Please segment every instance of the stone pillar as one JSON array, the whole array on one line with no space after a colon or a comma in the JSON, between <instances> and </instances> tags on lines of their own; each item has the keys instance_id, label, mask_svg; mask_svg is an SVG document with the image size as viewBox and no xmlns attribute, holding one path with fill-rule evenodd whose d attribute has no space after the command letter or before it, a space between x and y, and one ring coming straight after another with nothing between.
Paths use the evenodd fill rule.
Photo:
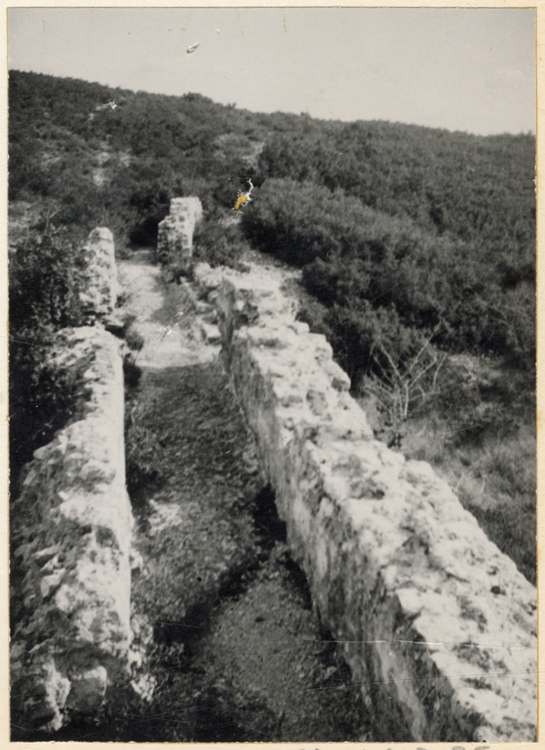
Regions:
<instances>
[{"instance_id":1,"label":"stone pillar","mask_svg":"<svg viewBox=\"0 0 545 750\"><path fill-rule=\"evenodd\" d=\"M194 230L203 213L200 200L196 196L186 198L175 198L171 200L170 213L163 221L159 223L158 230L157 258L162 262L173 262L182 264L192 256L193 248L193 236Z\"/></svg>"},{"instance_id":2,"label":"stone pillar","mask_svg":"<svg viewBox=\"0 0 545 750\"><path fill-rule=\"evenodd\" d=\"M84 281L80 296L84 311L85 323L92 324L109 316L113 313L119 291L113 236L110 230L102 227L92 230L83 248L85 264Z\"/></svg>"}]
</instances>

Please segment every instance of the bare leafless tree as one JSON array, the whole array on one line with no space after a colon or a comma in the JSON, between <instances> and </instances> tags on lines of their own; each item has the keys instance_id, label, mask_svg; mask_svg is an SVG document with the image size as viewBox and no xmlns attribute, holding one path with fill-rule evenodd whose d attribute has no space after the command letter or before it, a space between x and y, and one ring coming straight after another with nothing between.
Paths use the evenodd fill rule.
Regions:
<instances>
[{"instance_id":1,"label":"bare leafless tree","mask_svg":"<svg viewBox=\"0 0 545 750\"><path fill-rule=\"evenodd\" d=\"M365 389L377 402L384 412L391 434L389 445L400 446L403 434L403 427L408 417L410 408L422 405L438 394L437 383L439 372L447 356L433 347L431 342L438 329L438 325L413 356L401 362L380 341L375 345L373 358L381 374L373 374L367 378Z\"/></svg>"}]
</instances>

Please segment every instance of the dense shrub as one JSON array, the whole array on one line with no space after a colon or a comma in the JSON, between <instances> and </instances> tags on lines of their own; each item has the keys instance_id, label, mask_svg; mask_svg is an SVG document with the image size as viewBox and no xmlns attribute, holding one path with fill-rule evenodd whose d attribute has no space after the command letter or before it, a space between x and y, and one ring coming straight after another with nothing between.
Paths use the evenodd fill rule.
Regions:
<instances>
[{"instance_id":1,"label":"dense shrub","mask_svg":"<svg viewBox=\"0 0 545 750\"><path fill-rule=\"evenodd\" d=\"M514 243L523 248L527 260L531 261L535 237L535 198L532 181L535 174L535 140L531 135L480 137L407 125L382 122L328 123L293 117L288 133L278 132L269 138L259 157L259 168L264 178L289 178L299 182L310 181L333 190L339 187L365 204L389 215L409 216L425 229L440 234L448 232L458 239L474 242L475 252L511 255L508 248Z\"/></svg>"},{"instance_id":2,"label":"dense shrub","mask_svg":"<svg viewBox=\"0 0 545 750\"><path fill-rule=\"evenodd\" d=\"M334 192L312 183L299 183L289 179L265 181L259 192L259 199L243 217L243 228L248 239L258 248L294 265L303 266L318 258L326 259L343 255L358 256L357 248L366 248L369 255L373 249L366 246L366 227L372 216L370 210L364 208L358 200L347 196L342 190Z\"/></svg>"},{"instance_id":3,"label":"dense shrub","mask_svg":"<svg viewBox=\"0 0 545 750\"><path fill-rule=\"evenodd\" d=\"M45 234L33 229L27 237L16 244L10 254L9 270L10 300L9 308L11 329L14 335L20 330L51 326L54 329L81 324L81 307L79 297L79 291L83 267L83 256L78 236L64 231L53 228Z\"/></svg>"},{"instance_id":4,"label":"dense shrub","mask_svg":"<svg viewBox=\"0 0 545 750\"><path fill-rule=\"evenodd\" d=\"M198 224L194 236L194 259L205 261L213 267L223 265L234 267L240 267L241 258L248 248L248 244L241 232L239 225L227 223L224 217L219 214L215 217L206 217Z\"/></svg>"},{"instance_id":5,"label":"dense shrub","mask_svg":"<svg viewBox=\"0 0 545 750\"><path fill-rule=\"evenodd\" d=\"M81 372L73 370L69 372L60 371L46 360L57 329L81 325L82 315L78 292L82 265L82 255L75 238L71 238L64 232L53 229L44 235L34 229L27 238L17 244L10 258L9 270L10 284L10 358L9 362L10 418L10 458L13 481L23 464L30 459L34 450L49 441L56 430L62 427L75 414L77 397L81 392Z\"/></svg>"},{"instance_id":6,"label":"dense shrub","mask_svg":"<svg viewBox=\"0 0 545 750\"><path fill-rule=\"evenodd\" d=\"M404 326L425 330L438 327L436 343L453 351L477 351L499 354L518 367L535 367L535 204L534 185L535 140L530 136L497 136L486 138L400 124L320 122L307 117L284 114L259 115L219 105L197 94L175 97L116 90L98 85L14 71L10 76L10 198L43 196L58 202L64 223L107 223L121 240L128 239L135 245L154 245L158 222L172 196L198 194L208 215L233 205L237 191L250 175L256 187L254 200L243 221L245 236L256 247L302 267L319 260L306 280L326 304L345 306L347 300L365 298L376 308L393 305ZM201 228L201 252L211 263L236 262L241 248L235 229L214 225L215 220ZM99 148L107 157L104 184L96 186L92 176ZM115 112L103 105L114 97L119 104Z\"/></svg>"},{"instance_id":7,"label":"dense shrub","mask_svg":"<svg viewBox=\"0 0 545 750\"><path fill-rule=\"evenodd\" d=\"M83 394L83 373L86 369L84 363L76 369L66 370L48 362L46 358L53 342L53 332L51 328L42 327L39 332L33 329L32 340L12 339L10 361L10 465L12 486L16 486L19 473L23 465L31 459L33 451L49 442L55 433L78 415L78 405Z\"/></svg>"},{"instance_id":8,"label":"dense shrub","mask_svg":"<svg viewBox=\"0 0 545 750\"><path fill-rule=\"evenodd\" d=\"M441 236L425 230L410 218L389 216L365 206L339 188L333 191L312 183L298 183L289 179L271 179L264 183L255 206L243 216L243 226L247 237L259 248L295 265L303 266L303 284L325 306L346 309L336 326L346 332L347 340L343 344L337 335L339 358L354 360L357 337L354 332L362 302L366 301L374 309L393 308L405 328L425 331L434 329L436 343L452 351L483 351L501 355L512 364L532 368L535 360L535 303L532 284L521 280L508 288L504 287L505 266L476 257L473 246L446 233ZM362 314L369 315L369 307L361 307ZM360 358L366 357L364 346Z\"/></svg>"}]
</instances>

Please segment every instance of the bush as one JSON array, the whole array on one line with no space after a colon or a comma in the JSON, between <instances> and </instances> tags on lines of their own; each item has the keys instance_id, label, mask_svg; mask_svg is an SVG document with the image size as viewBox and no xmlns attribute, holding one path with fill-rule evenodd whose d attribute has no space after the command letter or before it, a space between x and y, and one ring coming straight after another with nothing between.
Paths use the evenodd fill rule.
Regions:
<instances>
[{"instance_id":1,"label":"bush","mask_svg":"<svg viewBox=\"0 0 545 750\"><path fill-rule=\"evenodd\" d=\"M124 357L123 362L124 384L126 389L130 391L136 389L140 382L142 374L141 368L137 365L135 356L131 353L127 353Z\"/></svg>"},{"instance_id":2,"label":"bush","mask_svg":"<svg viewBox=\"0 0 545 750\"><path fill-rule=\"evenodd\" d=\"M139 223L129 232L129 239L132 245L136 247L156 247L158 239L158 230L159 224L169 214L169 209L167 205L163 205L158 208L151 216L149 216Z\"/></svg>"},{"instance_id":3,"label":"bush","mask_svg":"<svg viewBox=\"0 0 545 750\"><path fill-rule=\"evenodd\" d=\"M154 432L142 424L143 419L141 406L136 402L126 409L125 416L125 445L127 489L133 503L138 506L143 491L151 484L159 481L161 477L157 467L160 462L161 451L157 436Z\"/></svg>"},{"instance_id":4,"label":"bush","mask_svg":"<svg viewBox=\"0 0 545 750\"><path fill-rule=\"evenodd\" d=\"M244 238L238 225L229 224L219 216L215 218L206 218L197 226L194 237L194 259L205 261L213 267L223 265L238 268L243 254L248 248L248 243Z\"/></svg>"},{"instance_id":5,"label":"bush","mask_svg":"<svg viewBox=\"0 0 545 750\"><path fill-rule=\"evenodd\" d=\"M53 330L65 327L81 325L83 318L79 295L84 264L81 242L73 233L53 228L49 232L40 233L34 229L26 239L17 243L10 258L9 273L10 296L9 305L11 331L13 335L24 329L28 332L51 326Z\"/></svg>"},{"instance_id":6,"label":"bush","mask_svg":"<svg viewBox=\"0 0 545 750\"><path fill-rule=\"evenodd\" d=\"M21 469L31 458L35 450L51 441L55 432L80 415L80 404L84 404L83 375L87 365L84 360L78 368L62 369L47 361L47 355L54 338L54 329L42 327L39 331L26 332L33 340L16 339L10 346L10 419L9 441L10 445L10 467L12 488L16 486ZM25 337L25 330L18 334Z\"/></svg>"},{"instance_id":7,"label":"bush","mask_svg":"<svg viewBox=\"0 0 545 750\"><path fill-rule=\"evenodd\" d=\"M51 440L55 432L77 413L78 398L81 394L81 372L74 370L64 371L47 361L47 353L53 343L56 330L82 324L82 312L79 297L82 262L81 249L67 233L53 229L43 235L33 230L27 239L16 245L9 267L10 285L10 358L9 362L10 424L10 465L14 484L22 466L31 459L33 451Z\"/></svg>"}]
</instances>

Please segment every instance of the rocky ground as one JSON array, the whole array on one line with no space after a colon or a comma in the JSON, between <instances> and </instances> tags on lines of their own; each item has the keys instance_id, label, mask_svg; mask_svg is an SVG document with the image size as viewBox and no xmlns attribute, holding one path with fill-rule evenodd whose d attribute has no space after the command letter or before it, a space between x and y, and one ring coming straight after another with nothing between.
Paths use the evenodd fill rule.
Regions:
<instances>
[{"instance_id":1,"label":"rocky ground","mask_svg":"<svg viewBox=\"0 0 545 750\"><path fill-rule=\"evenodd\" d=\"M85 729L85 739L128 741L341 741L369 739L369 727L337 643L323 630L312 606L304 575L291 559L285 541L285 527L276 514L273 495L260 476L253 439L232 396L218 360L219 347L203 340L198 318L199 308L177 284L165 284L145 251L120 264L120 276L127 298L125 306L136 317L133 326L145 342L135 361L142 371L140 381L129 390L127 400L127 470L136 523L132 600L134 633L132 689L136 688L142 699L135 701L132 691L110 703L99 730Z\"/></svg>"}]
</instances>

